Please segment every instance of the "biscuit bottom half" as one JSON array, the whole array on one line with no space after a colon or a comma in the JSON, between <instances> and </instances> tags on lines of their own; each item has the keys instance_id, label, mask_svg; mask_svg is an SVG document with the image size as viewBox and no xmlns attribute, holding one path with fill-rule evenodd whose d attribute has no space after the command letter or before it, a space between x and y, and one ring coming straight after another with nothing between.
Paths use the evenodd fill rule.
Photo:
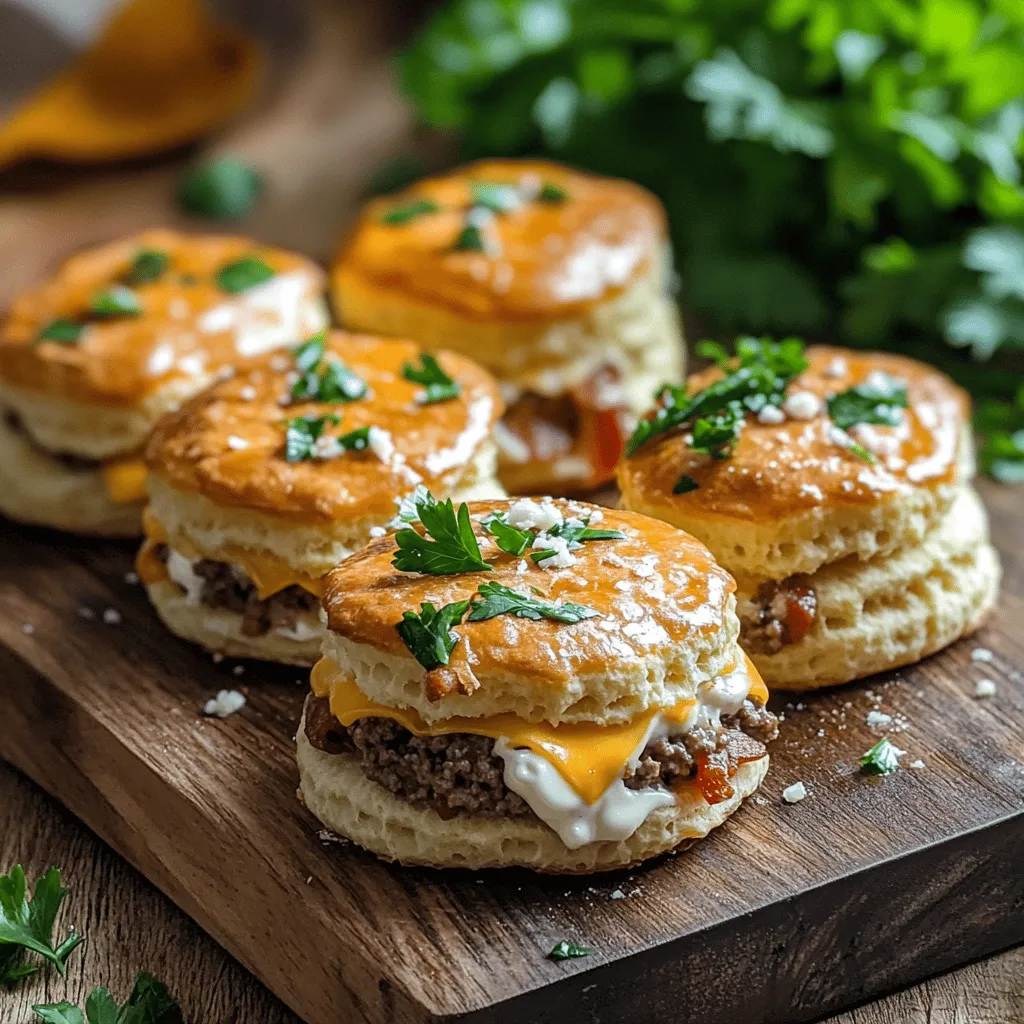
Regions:
<instances>
[{"instance_id":1,"label":"biscuit bottom half","mask_svg":"<svg viewBox=\"0 0 1024 1024\"><path fill-rule=\"evenodd\" d=\"M0 514L23 523L50 527L74 533L113 537L134 537L141 533L142 502L117 502L112 499L103 462L49 453L32 442L14 416L0 417Z\"/></svg>"},{"instance_id":2,"label":"biscuit bottom half","mask_svg":"<svg viewBox=\"0 0 1024 1024\"><path fill-rule=\"evenodd\" d=\"M854 556L825 565L814 573L792 576L780 581L751 581L738 578L738 611L741 622L740 642L770 687L792 690L807 690L838 684L916 662L977 629L996 601L1001 573L998 555L989 541L987 515L976 493L969 487L962 490L944 519L916 545L864 560Z\"/></svg>"},{"instance_id":3,"label":"biscuit bottom half","mask_svg":"<svg viewBox=\"0 0 1024 1024\"><path fill-rule=\"evenodd\" d=\"M348 732L333 736L314 720L324 714L310 698L297 736L301 796L308 808L324 825L382 858L411 865L470 868L521 866L552 873L587 873L631 866L700 838L725 821L760 784L770 764L762 746L738 733L729 734L754 757L736 762L725 788L706 799L696 781L666 783L636 769L630 784L635 793L655 793L640 824L626 838L600 839L570 845L538 817L522 798L502 784L499 745L480 737L453 735L425 740L418 750L389 721L365 719ZM654 765L646 756L640 766L685 774L685 765ZM767 714L761 725L774 731L774 717Z\"/></svg>"}]
</instances>

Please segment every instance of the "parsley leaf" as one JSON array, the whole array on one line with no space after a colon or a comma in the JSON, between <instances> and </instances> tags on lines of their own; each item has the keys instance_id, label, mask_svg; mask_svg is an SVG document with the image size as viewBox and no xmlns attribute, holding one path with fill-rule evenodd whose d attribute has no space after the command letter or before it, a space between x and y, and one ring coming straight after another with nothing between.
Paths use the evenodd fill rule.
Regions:
<instances>
[{"instance_id":1,"label":"parsley leaf","mask_svg":"<svg viewBox=\"0 0 1024 1024\"><path fill-rule=\"evenodd\" d=\"M884 737L862 756L859 761L861 770L865 775L882 776L892 774L900 768L899 758L903 753L895 747L888 738Z\"/></svg>"},{"instance_id":2,"label":"parsley leaf","mask_svg":"<svg viewBox=\"0 0 1024 1024\"><path fill-rule=\"evenodd\" d=\"M712 340L701 340L696 345L696 353L699 357L714 361L719 368L728 372L731 368L731 358L722 343Z\"/></svg>"},{"instance_id":3,"label":"parsley leaf","mask_svg":"<svg viewBox=\"0 0 1024 1024\"><path fill-rule=\"evenodd\" d=\"M541 186L537 197L540 202L555 204L561 203L567 200L568 194L566 190L550 182L544 182Z\"/></svg>"},{"instance_id":4,"label":"parsley leaf","mask_svg":"<svg viewBox=\"0 0 1024 1024\"><path fill-rule=\"evenodd\" d=\"M308 416L297 417L286 421L285 458L287 462L294 463L314 458L316 443L328 424L337 425L340 421L340 416L330 414L318 417Z\"/></svg>"},{"instance_id":5,"label":"parsley leaf","mask_svg":"<svg viewBox=\"0 0 1024 1024\"><path fill-rule=\"evenodd\" d=\"M94 988L87 999L85 1018L79 1008L65 1001L55 1004L37 1004L32 1007L37 1016L47 1024L132 1024L182 1024L183 1019L179 1004L169 993L166 987L145 971L137 975L133 989L126 1002L120 1007L107 988L101 987Z\"/></svg>"},{"instance_id":6,"label":"parsley leaf","mask_svg":"<svg viewBox=\"0 0 1024 1024\"><path fill-rule=\"evenodd\" d=\"M456 398L461 394L461 385L447 374L440 366L435 357L426 353L421 353L421 367L417 367L410 363L405 363L401 372L406 380L425 386L425 394L422 400L422 404L430 404Z\"/></svg>"},{"instance_id":7,"label":"parsley leaf","mask_svg":"<svg viewBox=\"0 0 1024 1024\"><path fill-rule=\"evenodd\" d=\"M468 251L485 252L485 247L483 235L479 227L474 224L467 224L462 228L454 243L452 248L456 251Z\"/></svg>"},{"instance_id":8,"label":"parsley leaf","mask_svg":"<svg viewBox=\"0 0 1024 1024\"><path fill-rule=\"evenodd\" d=\"M59 318L51 321L42 328L37 336L37 341L50 341L60 344L74 344L78 342L86 327L84 323L63 318Z\"/></svg>"},{"instance_id":9,"label":"parsley leaf","mask_svg":"<svg viewBox=\"0 0 1024 1024\"><path fill-rule=\"evenodd\" d=\"M482 583L479 588L480 598L473 597L468 621L482 621L504 614L535 620L546 618L565 623L574 623L600 615L595 609L570 602L553 603L523 594L499 583Z\"/></svg>"},{"instance_id":10,"label":"parsley leaf","mask_svg":"<svg viewBox=\"0 0 1024 1024\"><path fill-rule=\"evenodd\" d=\"M301 375L291 388L290 396L293 401L309 400L330 403L345 403L363 398L368 392L368 384L335 356L329 354L325 359L326 347L326 335L322 331L294 349L295 364Z\"/></svg>"},{"instance_id":11,"label":"parsley leaf","mask_svg":"<svg viewBox=\"0 0 1024 1024\"><path fill-rule=\"evenodd\" d=\"M364 426L341 435L337 439L338 445L343 449L347 451L363 451L369 446L370 426Z\"/></svg>"},{"instance_id":12,"label":"parsley leaf","mask_svg":"<svg viewBox=\"0 0 1024 1024\"><path fill-rule=\"evenodd\" d=\"M673 488L673 494L682 495L693 491L699 489L699 485L691 475L683 474Z\"/></svg>"},{"instance_id":13,"label":"parsley leaf","mask_svg":"<svg viewBox=\"0 0 1024 1024\"><path fill-rule=\"evenodd\" d=\"M865 382L832 397L827 402L829 415L838 428L845 430L856 424L861 423L897 426L902 422L902 411L908 404L906 387L890 378L886 378L887 384L880 381Z\"/></svg>"},{"instance_id":14,"label":"parsley leaf","mask_svg":"<svg viewBox=\"0 0 1024 1024\"><path fill-rule=\"evenodd\" d=\"M101 318L122 317L132 317L141 315L143 311L142 303L138 295L130 288L121 284L113 284L108 288L96 294L90 304L90 312L92 316Z\"/></svg>"},{"instance_id":15,"label":"parsley leaf","mask_svg":"<svg viewBox=\"0 0 1024 1024\"><path fill-rule=\"evenodd\" d=\"M471 182L472 205L487 209L498 215L505 214L523 205L522 197L518 189L513 185L503 183L487 182Z\"/></svg>"},{"instance_id":16,"label":"parsley leaf","mask_svg":"<svg viewBox=\"0 0 1024 1024\"><path fill-rule=\"evenodd\" d=\"M584 519L570 518L552 527L547 531L548 535L562 538L569 544L582 543L599 540L625 539L625 534L620 530L590 528L590 516Z\"/></svg>"},{"instance_id":17,"label":"parsley leaf","mask_svg":"<svg viewBox=\"0 0 1024 1024\"><path fill-rule=\"evenodd\" d=\"M168 269L170 262L169 254L163 250L150 250L145 249L137 251L129 269L124 276L123 283L130 286L136 286L158 280Z\"/></svg>"},{"instance_id":18,"label":"parsley leaf","mask_svg":"<svg viewBox=\"0 0 1024 1024\"><path fill-rule=\"evenodd\" d=\"M13 946L34 952L55 965L62 976L66 974L66 966L69 955L84 939L72 929L67 937L58 946L53 945L52 936L56 915L68 891L60 886L60 870L55 867L49 869L36 884L31 902L27 899L25 875L21 865L14 865L9 875L0 876L0 950L6 953L5 946ZM25 976L25 969L15 968L19 976Z\"/></svg>"},{"instance_id":19,"label":"parsley leaf","mask_svg":"<svg viewBox=\"0 0 1024 1024\"><path fill-rule=\"evenodd\" d=\"M428 491L422 499L415 502L419 518L425 529L427 537L412 528L401 529L394 535L398 548L391 563L400 571L440 575L456 574L477 571L491 571L492 566L482 559L478 543L471 524L468 507L465 503L460 505L457 514L450 498L438 503Z\"/></svg>"},{"instance_id":20,"label":"parsley leaf","mask_svg":"<svg viewBox=\"0 0 1024 1024\"><path fill-rule=\"evenodd\" d=\"M419 505L427 502L432 496L424 485L418 484L412 493L402 498L399 504L396 518L402 522L409 523L419 521Z\"/></svg>"},{"instance_id":21,"label":"parsley leaf","mask_svg":"<svg viewBox=\"0 0 1024 1024\"><path fill-rule=\"evenodd\" d=\"M691 449L696 452L703 452L717 459L729 458L738 440L740 431L745 423L746 411L742 403L736 401L728 404L719 412L707 417L699 418L693 422Z\"/></svg>"},{"instance_id":22,"label":"parsley leaf","mask_svg":"<svg viewBox=\"0 0 1024 1024\"><path fill-rule=\"evenodd\" d=\"M551 951L547 954L547 958L554 961L563 961L568 959L584 957L593 954L593 949L588 947L584 947L572 941L563 940L555 944Z\"/></svg>"},{"instance_id":23,"label":"parsley leaf","mask_svg":"<svg viewBox=\"0 0 1024 1024\"><path fill-rule=\"evenodd\" d=\"M264 186L262 177L251 167L237 158L225 157L209 161L187 171L180 179L177 198L180 206L187 212L200 217L217 220L238 220L250 211Z\"/></svg>"},{"instance_id":24,"label":"parsley leaf","mask_svg":"<svg viewBox=\"0 0 1024 1024\"><path fill-rule=\"evenodd\" d=\"M380 219L382 223L390 225L402 225L422 216L438 212L440 208L434 201L424 198L419 198L393 207L381 215Z\"/></svg>"},{"instance_id":25,"label":"parsley leaf","mask_svg":"<svg viewBox=\"0 0 1024 1024\"><path fill-rule=\"evenodd\" d=\"M437 611L431 602L421 603L420 614L410 611L404 612L402 620L395 627L406 646L420 664L429 671L448 663L449 657L460 637L452 628L461 622L471 603L467 600L447 604Z\"/></svg>"},{"instance_id":26,"label":"parsley leaf","mask_svg":"<svg viewBox=\"0 0 1024 1024\"><path fill-rule=\"evenodd\" d=\"M482 524L495 539L497 546L504 552L513 556L522 556L532 543L536 535L535 531L528 529L521 529L509 525L503 513L495 513L484 520Z\"/></svg>"},{"instance_id":27,"label":"parsley leaf","mask_svg":"<svg viewBox=\"0 0 1024 1024\"><path fill-rule=\"evenodd\" d=\"M218 287L223 291L230 293L240 293L264 283L275 276L276 272L261 257L249 255L222 267L217 273L215 279Z\"/></svg>"}]
</instances>

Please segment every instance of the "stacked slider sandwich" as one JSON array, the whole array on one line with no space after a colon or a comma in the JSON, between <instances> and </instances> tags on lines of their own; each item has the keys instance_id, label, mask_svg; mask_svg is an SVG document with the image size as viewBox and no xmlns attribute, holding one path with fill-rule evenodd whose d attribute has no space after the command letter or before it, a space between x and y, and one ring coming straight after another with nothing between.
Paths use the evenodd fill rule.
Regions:
<instances>
[{"instance_id":1,"label":"stacked slider sandwich","mask_svg":"<svg viewBox=\"0 0 1024 1024\"><path fill-rule=\"evenodd\" d=\"M918 660L975 629L995 601L1001 570L989 538L985 513L971 485L973 456L967 396L940 372L904 357L823 347L805 348L795 340L775 344L743 339L733 360L712 348L720 367L692 378L686 389L667 387L656 410L638 426L618 475L626 506L663 519L700 536L738 581L741 642L770 684L795 690L840 683Z\"/></svg>"},{"instance_id":2,"label":"stacked slider sandwich","mask_svg":"<svg viewBox=\"0 0 1024 1024\"><path fill-rule=\"evenodd\" d=\"M15 300L0 333L0 512L18 520L84 533L137 536L145 493L141 448L155 420L231 366L321 328L326 323L322 270L305 258L239 238L187 236L165 231L153 231L71 257L51 279Z\"/></svg>"},{"instance_id":3,"label":"stacked slider sandwich","mask_svg":"<svg viewBox=\"0 0 1024 1024\"><path fill-rule=\"evenodd\" d=\"M502 407L495 383L479 366L447 352L431 358L411 343L335 333L315 336L293 349L272 354L217 383L158 424L147 447L150 505L145 514L146 541L138 557L139 573L159 614L173 632L219 653L311 665L320 650L319 597L326 572L384 528L397 515L396 501L424 483L443 495L492 496L503 494L494 477L495 451L489 435Z\"/></svg>"},{"instance_id":4,"label":"stacked slider sandwich","mask_svg":"<svg viewBox=\"0 0 1024 1024\"><path fill-rule=\"evenodd\" d=\"M769 764L763 742L775 737L776 721L764 707L768 693L738 646L732 580L693 537L655 520L572 501L517 499L454 506L421 492L406 510L409 525L368 545L328 575L324 598L328 628L297 742L302 797L324 824L384 858L410 863L473 868L518 865L554 872L588 872L624 866L663 853L718 826L759 786Z\"/></svg>"},{"instance_id":5,"label":"stacked slider sandwich","mask_svg":"<svg viewBox=\"0 0 1024 1024\"><path fill-rule=\"evenodd\" d=\"M683 373L683 353L676 309L669 292L672 274L664 211L655 197L633 183L587 175L550 162L503 160L475 163L370 204L342 248L332 270L333 299L340 322L350 329L412 338L429 348L452 348L482 363L501 382L509 409L496 434L501 449L500 476L509 492L563 493L596 487L611 480L625 437L657 382Z\"/></svg>"}]
</instances>

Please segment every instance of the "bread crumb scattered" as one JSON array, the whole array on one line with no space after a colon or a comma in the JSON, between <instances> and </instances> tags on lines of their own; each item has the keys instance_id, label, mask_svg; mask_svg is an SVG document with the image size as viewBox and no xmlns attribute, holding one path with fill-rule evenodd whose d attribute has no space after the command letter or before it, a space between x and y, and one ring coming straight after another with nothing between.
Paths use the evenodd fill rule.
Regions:
<instances>
[{"instance_id":1,"label":"bread crumb scattered","mask_svg":"<svg viewBox=\"0 0 1024 1024\"><path fill-rule=\"evenodd\" d=\"M986 663L991 663L994 657L993 652L989 649L980 647L972 650L971 653L971 657L972 661Z\"/></svg>"},{"instance_id":2,"label":"bread crumb scattered","mask_svg":"<svg viewBox=\"0 0 1024 1024\"><path fill-rule=\"evenodd\" d=\"M237 690L220 690L215 698L208 699L203 708L203 713L208 716L215 716L223 719L239 711L246 703L246 697Z\"/></svg>"},{"instance_id":3,"label":"bread crumb scattered","mask_svg":"<svg viewBox=\"0 0 1024 1024\"><path fill-rule=\"evenodd\" d=\"M808 794L805 784L801 781L797 781L786 788L781 794L784 802L788 804L793 804L805 799Z\"/></svg>"},{"instance_id":4,"label":"bread crumb scattered","mask_svg":"<svg viewBox=\"0 0 1024 1024\"><path fill-rule=\"evenodd\" d=\"M922 769L926 767L925 762L920 759L916 759L908 764L908 767L912 769Z\"/></svg>"},{"instance_id":5,"label":"bread crumb scattered","mask_svg":"<svg viewBox=\"0 0 1024 1024\"><path fill-rule=\"evenodd\" d=\"M116 608L109 607L104 610L102 617L104 623L110 625L116 625L122 623L122 615Z\"/></svg>"},{"instance_id":6,"label":"bread crumb scattered","mask_svg":"<svg viewBox=\"0 0 1024 1024\"><path fill-rule=\"evenodd\" d=\"M976 683L974 691L974 697L978 699L982 699L994 696L997 691L996 683L990 679L982 679Z\"/></svg>"},{"instance_id":7,"label":"bread crumb scattered","mask_svg":"<svg viewBox=\"0 0 1024 1024\"><path fill-rule=\"evenodd\" d=\"M613 900L620 900L626 898L625 895L621 889L617 889L610 893L609 898Z\"/></svg>"},{"instance_id":8,"label":"bread crumb scattered","mask_svg":"<svg viewBox=\"0 0 1024 1024\"><path fill-rule=\"evenodd\" d=\"M892 716L886 713L875 710L870 710L866 717L866 724L871 728L883 728L889 726L893 720Z\"/></svg>"}]
</instances>

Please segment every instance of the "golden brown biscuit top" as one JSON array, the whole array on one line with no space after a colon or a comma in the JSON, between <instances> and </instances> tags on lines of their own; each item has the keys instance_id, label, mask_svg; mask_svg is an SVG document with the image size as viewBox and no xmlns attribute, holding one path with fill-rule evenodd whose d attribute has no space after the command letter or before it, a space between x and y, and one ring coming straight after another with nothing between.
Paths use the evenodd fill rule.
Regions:
<instances>
[{"instance_id":1,"label":"golden brown biscuit top","mask_svg":"<svg viewBox=\"0 0 1024 1024\"><path fill-rule=\"evenodd\" d=\"M248 508L307 521L342 521L395 515L395 498L412 492L419 482L441 495L448 493L464 473L504 409L494 380L473 362L452 353L437 353L438 364L462 387L457 397L428 404L422 403L423 387L402 377L405 364L420 366L421 351L414 343L353 335L338 331L328 336L322 368L339 361L368 387L365 395L354 400L326 402L290 399L297 378L295 349L272 353L213 386L158 422L145 451L148 468L179 489L199 493L220 505ZM297 418L338 415L340 423L324 422L318 455L298 461L286 461L287 422ZM363 450L331 450L331 439L372 427L377 435Z\"/></svg>"},{"instance_id":2,"label":"golden brown biscuit top","mask_svg":"<svg viewBox=\"0 0 1024 1024\"><path fill-rule=\"evenodd\" d=\"M614 673L618 664L652 658L676 660L671 652L689 646L717 650L724 641L725 611L735 583L697 539L667 524L632 512L605 509L566 499L535 499L539 503L553 503L565 518L590 519L590 527L624 532L622 539L588 541L570 552L574 563L562 568L543 568L528 556L518 557L500 551L480 522L494 512L506 513L519 499L470 503L470 515L483 559L493 565L493 571L437 576L400 572L391 563L397 547L393 534L372 542L329 574L323 599L330 629L344 637L395 654L410 655L395 628L406 611L419 612L423 601L438 607L471 598L482 584L497 583L550 602L571 602L596 610L599 614L571 625L545 618L535 620L504 614L482 621L463 621L449 665L428 673L426 696L433 701L453 692L471 693L479 685L478 678L526 677L562 687L577 677Z\"/></svg>"},{"instance_id":3,"label":"golden brown biscuit top","mask_svg":"<svg viewBox=\"0 0 1024 1024\"><path fill-rule=\"evenodd\" d=\"M338 256L333 271L340 278L350 276L471 318L522 320L562 315L594 304L624 289L644 270L663 243L666 233L665 213L657 199L635 183L584 174L558 164L540 161L495 160L473 163L444 176L424 180L397 195L375 200L368 205ZM474 187L505 186L498 199L511 197L512 208L503 213L472 213ZM468 220L480 220L479 233L485 251L461 250L456 247ZM402 218L419 203L433 204L434 210Z\"/></svg>"},{"instance_id":4,"label":"golden brown biscuit top","mask_svg":"<svg viewBox=\"0 0 1024 1024\"><path fill-rule=\"evenodd\" d=\"M133 404L173 378L207 379L209 374L267 350L268 330L298 339L321 325L306 321L324 285L324 271L304 257L237 237L184 235L166 230L155 230L72 256L49 281L16 299L0 332L0 377L13 384L50 395L106 404ZM274 276L259 286L232 293L217 283L220 270L247 257L257 257L274 271ZM96 315L90 308L110 288L129 287L141 311L136 315ZM167 264L154 279L133 283L132 268L137 255L144 252L164 254ZM39 337L56 321L69 321L84 326L77 339L62 342Z\"/></svg>"},{"instance_id":5,"label":"golden brown biscuit top","mask_svg":"<svg viewBox=\"0 0 1024 1024\"><path fill-rule=\"evenodd\" d=\"M895 355L814 345L805 351L810 367L787 387L782 423L766 423L749 413L731 458L715 459L689 448L689 430L683 427L651 440L619 464L618 475L623 491L662 506L676 504L694 514L720 515L749 521L772 520L826 504L876 504L913 488L930 488L956 479L961 435L970 412L967 395L942 373L917 361ZM850 428L846 439L836 432L823 400L867 382L873 373L882 373L906 386L908 404L898 426L860 424ZM692 395L723 375L719 369L712 369L690 377L688 392ZM678 495L672 492L684 474L697 483L697 489ZM872 461L856 454L850 447L851 440L864 448ZM810 418L799 418L816 407Z\"/></svg>"}]
</instances>

